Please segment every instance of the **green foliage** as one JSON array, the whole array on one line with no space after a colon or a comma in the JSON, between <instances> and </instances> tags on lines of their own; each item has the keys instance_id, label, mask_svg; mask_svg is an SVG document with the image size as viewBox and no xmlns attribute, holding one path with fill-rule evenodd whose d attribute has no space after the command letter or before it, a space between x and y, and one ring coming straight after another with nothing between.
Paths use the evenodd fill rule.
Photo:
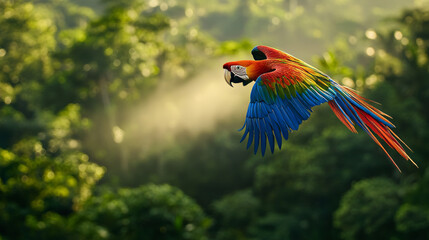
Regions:
<instances>
[{"instance_id":1,"label":"green foliage","mask_svg":"<svg viewBox=\"0 0 429 240\"><path fill-rule=\"evenodd\" d=\"M142 235L149 239L205 239L205 231L211 223L200 207L180 191L169 186L148 186L137 189L121 190L117 196L107 194L92 198L93 189L106 170L88 159L94 155L84 137L99 130L103 131L107 125L91 124L98 119L90 113L99 106L103 106L108 118L107 130L116 129L116 109L127 101L141 99L144 93L153 88L162 64L174 63L169 67L185 64L188 58L183 54L176 60L172 57L176 51L187 52L181 45L171 50L172 43L163 42L163 33L169 26L169 19L138 1L109 4L103 17L96 17L90 9L67 2L49 2L31 3L20 1L1 1L0 31L5 34L0 40L0 62L2 66L0 74L0 128L1 134L0 151L0 233L3 239L81 239L134 237L140 239ZM108 207L110 200L123 203L134 215L116 213L117 219L112 223L104 222L103 216L109 212L99 207L99 212L90 211L98 201L104 207ZM122 232L114 232L116 220L120 223L129 222ZM109 161L99 156L100 163ZM140 228L142 223L148 226L144 229ZM98 143L100 148L110 148ZM149 230L154 234L147 234Z\"/></svg>"},{"instance_id":2,"label":"green foliage","mask_svg":"<svg viewBox=\"0 0 429 240\"><path fill-rule=\"evenodd\" d=\"M0 224L2 231L2 235L8 239L27 239L37 237L48 238L57 237L64 232L66 217L71 215L75 211L81 208L81 203L90 196L92 187L100 179L104 172L102 168L93 163L88 162L88 156L78 152L63 154L59 157L48 157L39 153L43 151L40 142L35 141L26 141L18 144L15 151L23 154L17 154L4 150L0 152L1 157L0 206ZM26 154L37 155L31 157ZM31 154L28 150L34 150Z\"/></svg>"},{"instance_id":3,"label":"green foliage","mask_svg":"<svg viewBox=\"0 0 429 240\"><path fill-rule=\"evenodd\" d=\"M79 223L79 227L75 229L83 235L85 239L199 239L197 240L206 239L205 230L210 226L210 220L206 217L201 208L181 191L168 185L157 185L149 184L138 188L130 189L121 189L116 193L109 192L97 197L92 198L85 206L84 210L80 212L76 219Z\"/></svg>"},{"instance_id":4,"label":"green foliage","mask_svg":"<svg viewBox=\"0 0 429 240\"><path fill-rule=\"evenodd\" d=\"M354 184L350 190L343 196L338 209L335 213L334 220L335 226L341 229L342 238L350 240L355 239L381 239L379 238L390 239L394 234L394 216L396 211L399 207L401 199L398 192L398 186L388 179L379 178L363 180Z\"/></svg>"},{"instance_id":5,"label":"green foliage","mask_svg":"<svg viewBox=\"0 0 429 240\"><path fill-rule=\"evenodd\" d=\"M405 203L407 204L403 204L397 212L395 218L397 226L398 231L402 232L414 239L424 239L428 237L427 230L429 226L429 214L428 209L421 206L413 205Z\"/></svg>"},{"instance_id":6,"label":"green foliage","mask_svg":"<svg viewBox=\"0 0 429 240\"><path fill-rule=\"evenodd\" d=\"M235 194L228 195L217 201L213 203L214 209L216 213L219 217L220 222L218 228L216 239L245 239L246 230L247 232L251 224L258 216L259 200L253 196L251 190L244 190L233 193Z\"/></svg>"},{"instance_id":7,"label":"green foliage","mask_svg":"<svg viewBox=\"0 0 429 240\"><path fill-rule=\"evenodd\" d=\"M129 183L132 187L145 182L166 183L173 184L179 187L189 195L194 198L204 207L209 208L215 199L218 199L227 194L243 188L252 182L254 166L246 164L252 153L244 152L242 148L237 148L235 139L240 137L238 133L226 130L229 123L214 137L210 133L200 135L193 145L189 145L186 141L188 136L184 135L180 138L173 148L168 149L168 153L161 155L157 154L146 158L144 161L133 164L129 172L131 182ZM219 151L220 148L224 148L222 152ZM237 172L241 172L238 178Z\"/></svg>"},{"instance_id":8,"label":"green foliage","mask_svg":"<svg viewBox=\"0 0 429 240\"><path fill-rule=\"evenodd\" d=\"M148 89L156 83L154 77L159 71L156 60L162 53L162 44L159 37L159 33L168 27L168 20L160 14L151 14L144 18L138 17L146 10L144 6L132 1L124 7L119 3L107 9L105 16L91 22L79 38L74 41L71 46L59 54L59 59L62 63L62 68L69 70L52 77L46 90L45 104L55 106L59 104L63 105L69 102L93 102L95 97L102 97L104 106L111 112L111 102L120 102L128 99L135 100L141 97L141 89ZM63 99L64 103L58 102L53 99ZM73 78L73 81L65 81L65 79Z\"/></svg>"},{"instance_id":9,"label":"green foliage","mask_svg":"<svg viewBox=\"0 0 429 240\"><path fill-rule=\"evenodd\" d=\"M239 42L235 41L226 41L221 44L220 45L217 51L217 54L221 55L232 54L237 54L241 52L245 52L252 48L253 46L250 41L246 40L243 40Z\"/></svg>"},{"instance_id":10,"label":"green foliage","mask_svg":"<svg viewBox=\"0 0 429 240\"><path fill-rule=\"evenodd\" d=\"M384 1L324 0L320 1L274 0L242 1L222 0L209 1L203 0L62 1L48 0L26 1L0 0L0 239L335 239L429 239L429 172L426 160L429 153L429 117L426 105L429 100L429 60L428 9L421 6L428 1L415 1L414 8L405 10L398 16L380 21L387 13L394 17L402 7L413 5L410 1L393 0L387 6ZM225 55L249 53L254 44L271 45L305 59L329 47L326 53L315 59L319 67L337 81L359 90L364 96L383 103L382 110L393 115L398 134L415 151L411 156L419 165L419 170L394 155L404 173L400 175L376 145L363 133L355 135L342 126L327 106L315 108L311 118L292 134L282 150L262 158L238 143L240 133L234 131L241 123L248 97L245 91L230 95L229 103L243 102L241 110L233 109L225 119L220 114L227 106L195 108L228 96L226 88L212 98L200 92L202 83L215 93L217 85L222 83L220 65ZM194 126L190 130L177 125L177 115L206 127L201 130ZM188 99L186 109L196 109L188 115L174 104L181 97ZM159 113L166 118L153 128L146 120ZM210 123L200 120L209 111L216 113ZM168 96L168 101L158 104L159 97ZM151 134L140 136L140 129L148 130ZM216 74L211 74L209 66L215 64Z\"/></svg>"},{"instance_id":11,"label":"green foliage","mask_svg":"<svg viewBox=\"0 0 429 240\"><path fill-rule=\"evenodd\" d=\"M256 210L259 206L259 201L252 195L251 191L247 190L242 190L244 191L239 191L231 195L228 195L218 201L214 202L214 208L218 213L222 215L223 223L228 226L245 225L253 219L256 215ZM242 223L244 220L245 224Z\"/></svg>"},{"instance_id":12,"label":"green foliage","mask_svg":"<svg viewBox=\"0 0 429 240\"><path fill-rule=\"evenodd\" d=\"M0 1L0 31L3 35L0 39L0 64L1 68L0 77L0 87L1 99L4 104L16 103L14 106L25 113L33 111L29 109L35 107L32 103L36 94L29 94L35 91L40 87L40 81L52 73L52 62L50 57L46 54L54 49L56 43L53 34L55 30L51 20L39 12L33 4L20 1Z\"/></svg>"},{"instance_id":13,"label":"green foliage","mask_svg":"<svg viewBox=\"0 0 429 240\"><path fill-rule=\"evenodd\" d=\"M79 112L79 105L70 105L56 116L48 114L42 117L44 132L38 138L32 137L23 139L14 144L10 150L0 149L0 228L4 237L8 239L56 238L69 231L67 218L82 208L82 204L91 196L92 189L96 183L104 174L104 169L96 164L89 161L89 156L79 151L79 142L73 138L73 133L88 126L87 119L82 119Z\"/></svg>"}]
</instances>

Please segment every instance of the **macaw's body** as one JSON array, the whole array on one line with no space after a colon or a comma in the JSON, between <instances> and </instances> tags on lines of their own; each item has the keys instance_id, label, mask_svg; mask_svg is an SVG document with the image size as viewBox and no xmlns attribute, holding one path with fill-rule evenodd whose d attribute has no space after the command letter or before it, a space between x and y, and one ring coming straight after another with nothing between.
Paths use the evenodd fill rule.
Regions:
<instances>
[{"instance_id":1,"label":"macaw's body","mask_svg":"<svg viewBox=\"0 0 429 240\"><path fill-rule=\"evenodd\" d=\"M262 156L265 152L267 139L272 152L274 151L275 141L280 149L282 145L282 137L287 140L290 132L297 130L299 125L310 116L311 108L321 104L327 102L335 114L350 131L356 133L355 124L363 129L382 149L397 168L399 168L377 138L377 136L398 152L401 156L415 164L407 154L401 144L406 145L391 129L395 126L384 117L390 117L367 103L366 99L360 96L351 89L340 85L319 70L296 58L279 50L264 46L257 46L251 51L255 60L246 60L224 63L225 79L230 86L234 83L242 83L246 85L255 80L251 93L249 105L244 125L245 131L241 141L248 137L247 149L254 143L254 151L256 155L260 143Z\"/></svg>"}]
</instances>

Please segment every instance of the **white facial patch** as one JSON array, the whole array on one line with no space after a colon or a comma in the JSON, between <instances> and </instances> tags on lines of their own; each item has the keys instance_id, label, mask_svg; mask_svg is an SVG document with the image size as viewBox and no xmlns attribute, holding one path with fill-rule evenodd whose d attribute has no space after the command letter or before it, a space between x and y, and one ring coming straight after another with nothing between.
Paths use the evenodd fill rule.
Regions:
<instances>
[{"instance_id":1,"label":"white facial patch","mask_svg":"<svg viewBox=\"0 0 429 240\"><path fill-rule=\"evenodd\" d=\"M248 80L250 78L247 75L246 68L240 65L232 65L231 68L231 72L238 77L239 77L244 80Z\"/></svg>"}]
</instances>

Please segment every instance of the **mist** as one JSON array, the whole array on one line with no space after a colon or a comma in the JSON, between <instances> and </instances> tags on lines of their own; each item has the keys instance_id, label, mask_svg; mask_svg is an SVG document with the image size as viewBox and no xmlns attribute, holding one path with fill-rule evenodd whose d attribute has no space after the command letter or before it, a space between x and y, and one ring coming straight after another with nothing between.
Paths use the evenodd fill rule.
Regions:
<instances>
[{"instance_id":1,"label":"mist","mask_svg":"<svg viewBox=\"0 0 429 240\"><path fill-rule=\"evenodd\" d=\"M226 84L223 76L222 61L218 60L217 64L213 64L206 68L190 80L175 88L166 86L160 87L142 104L137 106L135 112L124 126L125 140L129 144L139 147L144 148L142 152L147 154L152 152L162 150L174 143L181 134L194 137L203 132L211 132L216 130L216 126L221 122L233 119L244 119L249 99L252 84L243 87L241 84L237 84L232 88ZM240 122L235 125L230 126L230 131L235 131L240 128L242 123ZM127 140L127 134L131 135Z\"/></svg>"}]
</instances>

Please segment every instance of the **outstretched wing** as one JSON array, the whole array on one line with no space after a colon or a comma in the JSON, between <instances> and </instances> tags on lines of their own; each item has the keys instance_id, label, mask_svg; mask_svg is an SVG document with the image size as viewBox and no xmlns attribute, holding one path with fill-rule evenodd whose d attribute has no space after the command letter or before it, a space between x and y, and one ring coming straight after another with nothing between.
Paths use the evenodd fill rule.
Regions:
<instances>
[{"instance_id":1,"label":"outstretched wing","mask_svg":"<svg viewBox=\"0 0 429 240\"><path fill-rule=\"evenodd\" d=\"M251 92L249 105L244 125L245 131L241 141L242 141L249 135L247 146L248 149L254 141L254 151L256 155L260 142L262 155L265 155L266 143L267 137L272 153L274 150L274 137L280 149L282 144L282 135L287 141L289 132L293 130L298 130L298 126L309 117L312 107L331 100L335 97L335 92L332 88L332 84L330 78L323 74L317 72L311 68L305 67L295 62L282 63L280 61L276 70L259 76L254 85Z\"/></svg>"}]
</instances>

